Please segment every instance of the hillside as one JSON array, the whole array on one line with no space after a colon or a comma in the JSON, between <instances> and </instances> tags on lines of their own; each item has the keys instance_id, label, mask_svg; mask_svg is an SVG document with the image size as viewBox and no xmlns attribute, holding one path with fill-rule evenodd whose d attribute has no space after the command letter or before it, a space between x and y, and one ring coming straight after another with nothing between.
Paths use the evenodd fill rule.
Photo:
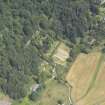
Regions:
<instances>
[{"instance_id":1,"label":"hillside","mask_svg":"<svg viewBox=\"0 0 105 105\"><path fill-rule=\"evenodd\" d=\"M81 53L86 54L94 52L101 52L104 56L105 52L105 6L102 0L0 0L0 94L4 94L3 96L9 96L9 102L14 105L38 105L36 104L46 105L46 104L50 105L49 100L51 100L51 103L63 105L61 104L69 104L71 100L69 99L68 94L68 86L65 77L69 69L75 61L77 56ZM47 93L47 103L43 103L43 98ZM95 59L93 56L93 60L98 60L98 55ZM61 98L58 94L64 95ZM61 90L59 91L58 89L61 85ZM53 90L57 90L57 94ZM92 68L89 68L90 72ZM49 85L51 83L52 87Z\"/></svg>"}]
</instances>

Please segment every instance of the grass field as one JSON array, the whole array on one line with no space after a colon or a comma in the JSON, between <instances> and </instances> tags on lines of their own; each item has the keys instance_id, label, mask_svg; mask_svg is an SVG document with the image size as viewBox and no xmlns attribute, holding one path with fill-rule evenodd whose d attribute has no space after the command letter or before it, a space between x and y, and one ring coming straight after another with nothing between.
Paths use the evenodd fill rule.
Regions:
<instances>
[{"instance_id":1,"label":"grass field","mask_svg":"<svg viewBox=\"0 0 105 105\"><path fill-rule=\"evenodd\" d=\"M34 105L57 105L57 101L60 100L62 100L63 103L68 104L68 93L67 95L68 91L67 87L66 87L63 85L59 83L55 80L49 80L51 81L47 82L46 88L40 99L37 103L37 104Z\"/></svg>"},{"instance_id":2,"label":"grass field","mask_svg":"<svg viewBox=\"0 0 105 105\"><path fill-rule=\"evenodd\" d=\"M66 78L69 83L70 81L70 85L71 83L73 87L72 92L72 97L75 103L77 103L77 105L94 105L98 103L103 101L105 97L105 82L104 84L105 78L105 66L104 57L101 53L97 52L93 53L92 53L85 55L87 54L80 54L77 58L73 65L70 69L69 73L68 73Z\"/></svg>"}]
</instances>

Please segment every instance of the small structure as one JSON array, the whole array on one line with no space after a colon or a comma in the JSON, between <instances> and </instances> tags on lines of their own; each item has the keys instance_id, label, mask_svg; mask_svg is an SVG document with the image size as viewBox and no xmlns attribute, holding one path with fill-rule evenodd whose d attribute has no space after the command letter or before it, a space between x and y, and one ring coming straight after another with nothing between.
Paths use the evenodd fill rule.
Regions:
<instances>
[{"instance_id":1,"label":"small structure","mask_svg":"<svg viewBox=\"0 0 105 105\"><path fill-rule=\"evenodd\" d=\"M70 57L69 56L70 48L63 43L61 43L56 50L53 56L53 61L58 64L64 65L66 60L68 60L66 59Z\"/></svg>"},{"instance_id":2,"label":"small structure","mask_svg":"<svg viewBox=\"0 0 105 105\"><path fill-rule=\"evenodd\" d=\"M40 84L36 84L32 86L31 89L32 92L36 92L37 90L40 86Z\"/></svg>"}]
</instances>

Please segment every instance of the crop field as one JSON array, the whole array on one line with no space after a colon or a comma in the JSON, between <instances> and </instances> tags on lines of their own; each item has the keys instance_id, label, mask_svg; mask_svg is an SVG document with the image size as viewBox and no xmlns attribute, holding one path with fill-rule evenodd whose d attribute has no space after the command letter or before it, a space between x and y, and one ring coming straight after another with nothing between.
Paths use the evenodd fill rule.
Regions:
<instances>
[{"instance_id":1,"label":"crop field","mask_svg":"<svg viewBox=\"0 0 105 105\"><path fill-rule=\"evenodd\" d=\"M53 59L55 63L63 65L65 64L67 58L69 58L69 54L70 50L68 46L67 47L64 43L60 43L60 44L56 50L53 56Z\"/></svg>"},{"instance_id":2,"label":"crop field","mask_svg":"<svg viewBox=\"0 0 105 105\"><path fill-rule=\"evenodd\" d=\"M74 102L78 104L76 105L98 105L96 104L102 105L99 103L103 103L104 100L105 102L105 81L104 83L105 79L105 63L103 54L102 54L98 52L93 52L95 53L85 54L81 54L79 55L74 63L70 69L66 77L66 80L73 86L71 94L71 96Z\"/></svg>"}]
</instances>

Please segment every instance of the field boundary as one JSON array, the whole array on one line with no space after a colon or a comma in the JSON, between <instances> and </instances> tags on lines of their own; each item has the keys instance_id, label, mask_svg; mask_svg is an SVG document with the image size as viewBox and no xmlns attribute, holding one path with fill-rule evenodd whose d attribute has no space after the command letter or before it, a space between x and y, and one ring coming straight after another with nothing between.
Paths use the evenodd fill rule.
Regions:
<instances>
[{"instance_id":1,"label":"field boundary","mask_svg":"<svg viewBox=\"0 0 105 105\"><path fill-rule=\"evenodd\" d=\"M62 42L58 42L58 44L56 45L54 49L49 56L50 59L54 54L61 43Z\"/></svg>"}]
</instances>

